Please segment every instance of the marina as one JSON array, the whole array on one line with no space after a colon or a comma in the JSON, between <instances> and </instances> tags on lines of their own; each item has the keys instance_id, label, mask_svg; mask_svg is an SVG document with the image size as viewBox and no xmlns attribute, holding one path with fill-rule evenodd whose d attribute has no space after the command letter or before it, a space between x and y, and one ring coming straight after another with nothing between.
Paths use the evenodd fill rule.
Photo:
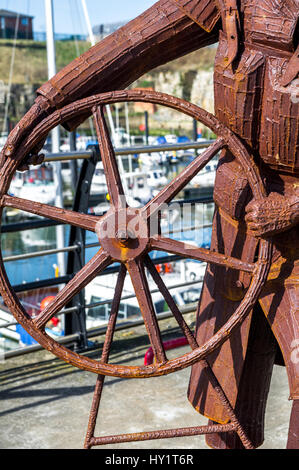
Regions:
<instances>
[{"instance_id":1,"label":"marina","mask_svg":"<svg viewBox=\"0 0 299 470\"><path fill-rule=\"evenodd\" d=\"M117 458L116 449L163 449L169 454L149 454L150 463L194 463L192 449L297 449L299 441L298 356L296 307L298 303L296 241L298 237L299 205L297 192L298 156L296 136L299 111L296 88L299 67L298 8L292 2L261 0L261 9L252 2L232 0L175 0L113 1L100 10L95 0L29 2L16 0L12 7L9 0L0 10L0 189L1 215L0 304L1 447L6 448L113 448L113 458L105 458L105 464L141 463L140 457ZM172 446L184 449L183 458L166 450Z\"/></svg>"},{"instance_id":2,"label":"marina","mask_svg":"<svg viewBox=\"0 0 299 470\"><path fill-rule=\"evenodd\" d=\"M23 294L19 294L24 307L31 316L40 314L42 301L53 294L53 288L42 288L32 291L26 291L26 284L38 283L60 275L59 267L57 233L55 225L43 228L31 229L13 233L2 233L1 239L5 265L8 277L14 286L22 286ZM120 155L118 161L127 200L129 205L136 208L142 207L187 166L197 155L189 152L181 152L179 159L173 163L168 159L161 160L154 165L148 162L148 153ZM188 242L201 247L209 248L213 210L213 201L205 204L184 202L185 192L181 192L177 199L179 204L162 213L160 222L162 232L174 239ZM198 301L206 264L190 260L180 260L158 264L159 258L166 259L169 253L153 252L151 256L166 285L170 288L176 303L180 306ZM54 181L52 164L49 162L24 172L17 173L10 186L10 194L22 198L54 205L57 188ZM97 305L86 309L86 325L87 329L105 324L109 317L112 295L118 274L108 274L97 278L85 289L85 305ZM0 311L0 325L9 324L7 328L0 328L1 346L5 351L36 343L18 324L3 304ZM105 213L109 207L107 186L101 160L96 166L91 180L88 212L95 215ZM140 312L132 285L127 278L124 290L124 295L118 321L133 321L140 318ZM28 223L43 219L38 216L13 209L5 212L5 222L8 227L16 223ZM86 231L84 259L87 263L100 248L96 235ZM209 185L209 181L214 178L215 167L211 166L212 171L202 179L201 184L190 182L187 189L190 198L190 190L200 187L203 192ZM71 191L70 179L71 169L65 163L62 175L65 202ZM65 335L63 315L57 324L49 325L48 332L55 337ZM160 293L153 293L156 314L163 312L167 307ZM70 236L70 229L67 225L63 227L64 247L68 247ZM55 251L47 256L38 256L39 251ZM148 279L151 290L155 291L155 286L149 275ZM25 254L34 257L22 259ZM157 156L167 152L155 152ZM65 252L64 257L66 262L68 256ZM82 164L79 159L79 171ZM86 138L85 145L89 145Z\"/></svg>"}]
</instances>

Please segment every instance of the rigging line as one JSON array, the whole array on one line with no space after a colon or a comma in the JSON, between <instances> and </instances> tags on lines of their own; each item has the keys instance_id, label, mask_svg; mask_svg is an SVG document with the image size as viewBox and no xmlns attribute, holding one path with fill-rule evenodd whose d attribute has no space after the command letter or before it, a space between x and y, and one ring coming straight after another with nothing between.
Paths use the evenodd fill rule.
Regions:
<instances>
[{"instance_id":1,"label":"rigging line","mask_svg":"<svg viewBox=\"0 0 299 470\"><path fill-rule=\"evenodd\" d=\"M74 15L72 15L72 4L74 3L70 1L72 0L68 0L69 5L70 15L71 18L74 35L74 40L73 38L75 45L76 53L76 57L79 57L80 55L80 51L79 44L76 32L76 28L74 20ZM77 0L76 0L75 4L77 5Z\"/></svg>"},{"instance_id":2,"label":"rigging line","mask_svg":"<svg viewBox=\"0 0 299 470\"><path fill-rule=\"evenodd\" d=\"M81 0L82 7L84 15L90 41L93 47L96 43L96 41L91 24L89 15L86 3L86 0Z\"/></svg>"},{"instance_id":3,"label":"rigging line","mask_svg":"<svg viewBox=\"0 0 299 470\"><path fill-rule=\"evenodd\" d=\"M95 46L96 42L96 40L92 27L90 20L90 15L89 17L88 9L86 4L86 0L81 0L82 7L85 19L86 26L88 31L89 39L92 46ZM109 124L112 137L112 141L115 147L116 143L116 136L115 127L113 119L110 105L106 105L106 110L108 117Z\"/></svg>"},{"instance_id":4,"label":"rigging line","mask_svg":"<svg viewBox=\"0 0 299 470\"><path fill-rule=\"evenodd\" d=\"M82 32L86 31L84 27L82 22L80 13L79 8L78 0L74 0L76 1L74 2L78 20L79 24L80 31ZM93 119L90 117L89 116L88 121L92 138L94 141L96 138L96 134L95 132Z\"/></svg>"},{"instance_id":5,"label":"rigging line","mask_svg":"<svg viewBox=\"0 0 299 470\"><path fill-rule=\"evenodd\" d=\"M75 6L76 13L76 17L78 22L80 34L84 34L85 29L83 25L82 18L81 19L82 14L80 14L79 3L78 5L78 0L75 0L74 4Z\"/></svg>"},{"instance_id":6,"label":"rigging line","mask_svg":"<svg viewBox=\"0 0 299 470\"><path fill-rule=\"evenodd\" d=\"M13 73L14 68L15 56L17 40L17 36L19 27L20 13L17 13L17 17L15 27L14 39L12 53L11 61L10 66L9 79L7 96L4 116L3 129L2 131L4 136L6 130L8 133L8 125L7 120L11 97L11 92Z\"/></svg>"}]
</instances>

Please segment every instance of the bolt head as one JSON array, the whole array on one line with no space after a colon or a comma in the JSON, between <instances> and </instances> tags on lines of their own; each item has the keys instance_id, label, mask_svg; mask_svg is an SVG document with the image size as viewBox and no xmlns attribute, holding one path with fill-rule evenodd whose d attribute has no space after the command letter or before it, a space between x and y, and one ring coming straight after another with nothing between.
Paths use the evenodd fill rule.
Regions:
<instances>
[{"instance_id":1,"label":"bolt head","mask_svg":"<svg viewBox=\"0 0 299 470\"><path fill-rule=\"evenodd\" d=\"M119 241L123 243L127 242L130 238L129 233L128 234L127 230L121 229L116 233L116 237Z\"/></svg>"}]
</instances>

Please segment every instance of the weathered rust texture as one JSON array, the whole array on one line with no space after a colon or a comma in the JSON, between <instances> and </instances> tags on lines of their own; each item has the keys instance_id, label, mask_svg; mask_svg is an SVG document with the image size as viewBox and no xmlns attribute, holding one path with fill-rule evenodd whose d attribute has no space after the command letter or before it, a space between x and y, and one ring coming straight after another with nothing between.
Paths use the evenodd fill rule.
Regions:
<instances>
[{"instance_id":1,"label":"weathered rust texture","mask_svg":"<svg viewBox=\"0 0 299 470\"><path fill-rule=\"evenodd\" d=\"M123 288L126 275L126 267L122 264L120 268L116 286L109 319L101 356L101 362L106 363L108 362L114 334ZM89 418L88 426L85 441L85 449L91 448L94 437L95 428L96 426L100 403L102 395L105 378L105 375L98 375L94 392L93 400Z\"/></svg>"},{"instance_id":2,"label":"weathered rust texture","mask_svg":"<svg viewBox=\"0 0 299 470\"><path fill-rule=\"evenodd\" d=\"M109 138L108 139L109 133L105 120L103 106L99 107L95 107L93 111L95 124L102 160L107 182L108 193L111 199L115 209L125 208L124 201L125 201L123 188L114 152L112 144Z\"/></svg>"},{"instance_id":3,"label":"weathered rust texture","mask_svg":"<svg viewBox=\"0 0 299 470\"><path fill-rule=\"evenodd\" d=\"M207 45L213 42L212 37L201 30L182 12L170 0L162 0L123 28L99 43L62 70L51 80L39 89L38 93L43 96L54 106L58 108L82 98L98 93L126 87L143 74L155 67L194 50L203 42Z\"/></svg>"},{"instance_id":4,"label":"weathered rust texture","mask_svg":"<svg viewBox=\"0 0 299 470\"><path fill-rule=\"evenodd\" d=\"M226 432L231 431L236 429L234 424L231 423L226 425L216 425L184 428L180 428L167 430L152 431L140 433L136 433L119 435L99 437L92 438L90 442L90 447L104 445L129 442L151 440L160 439L175 438L187 436L194 436L218 432Z\"/></svg>"},{"instance_id":5,"label":"weathered rust texture","mask_svg":"<svg viewBox=\"0 0 299 470\"><path fill-rule=\"evenodd\" d=\"M45 116L62 107L79 99L103 92L127 87L138 78L151 69L185 54L191 52L204 45L208 45L217 41L217 31L208 33L200 28L175 5L172 0L161 0L146 12L96 45L69 64L38 90L38 96L35 103L11 133L1 155L1 167L7 157L14 155L21 141ZM75 128L87 118L88 114L83 114L74 117L63 124L69 130ZM43 146L44 140L40 139L32 150L33 154L37 153Z\"/></svg>"},{"instance_id":6,"label":"weathered rust texture","mask_svg":"<svg viewBox=\"0 0 299 470\"><path fill-rule=\"evenodd\" d=\"M199 347L198 343L190 329L186 323L180 311L163 281L157 272L157 271L150 258L146 256L145 264L173 314L175 318L190 346L193 350ZM231 406L229 401L226 396L216 377L206 359L203 359L200 363L200 365L207 377L219 399L223 407L230 417L231 421L235 426L235 430L241 442L243 443L244 447L249 449L254 447L250 440L248 438L241 424L237 418L234 411Z\"/></svg>"},{"instance_id":7,"label":"weathered rust texture","mask_svg":"<svg viewBox=\"0 0 299 470\"><path fill-rule=\"evenodd\" d=\"M289 448L299 447L296 441L298 434L299 371L297 362L292 359L294 342L298 341L298 288L299 152L298 145L299 103L297 82L299 67L299 0L161 0L146 12L78 58L39 89L35 104L10 135L1 155L0 168L0 207L14 207L94 231L98 234L102 249L74 278L39 317L33 321L26 313L9 283L2 261L0 267L0 292L7 305L28 332L47 349L68 362L99 375L139 378L163 375L193 365L188 397L196 409L220 424L197 429L196 433L212 433L209 442L214 447L257 447L263 441L263 419L272 360L279 344L287 370L291 397L294 401L289 434ZM146 101L171 107L199 120L218 136L214 145L191 164L138 213L140 224L147 226L149 216L155 216L162 205L172 200L199 170L221 149L221 155L214 192L216 206L211 250L192 250L182 244L163 238L159 232L135 239L126 225L118 227L111 239L103 238L104 226L122 211L129 221L133 216L127 205L103 113L104 105L125 101ZM128 367L108 364L108 351L112 340L116 311L112 315L103 360L99 362L79 355L58 344L44 333L44 324L101 270L114 261L121 262L130 273L157 362L153 365ZM112 206L104 218L95 218L8 196L7 192L14 172L38 161L37 155L49 131L59 123L70 129L92 114L95 119ZM153 92L110 90L126 87L145 72L170 60L218 41L219 45L215 63L215 117L182 100ZM196 335L193 339L170 299L169 293L150 265L147 253L152 249L160 249L209 262L198 310ZM146 279L144 262L148 267L188 340L192 351L177 359L167 360ZM277 342L264 366L263 381L260 368L246 367L250 356L252 363L259 358L250 348L260 334L263 338L273 332ZM106 442L184 435L195 431L170 430L122 437L108 437ZM96 397L86 446L101 444L104 438L94 438L93 434L98 403ZM256 321L258 298L267 320L257 329L252 328ZM238 408L238 398L249 402L246 408ZM104 378L99 378L97 389L100 398ZM119 303L120 289L115 293L114 306ZM260 424L258 431L251 426L257 419ZM229 431L228 438L222 439L223 432ZM254 402L263 404L254 410ZM121 286L124 274L118 278ZM271 269L272 244L274 247Z\"/></svg>"},{"instance_id":8,"label":"weathered rust texture","mask_svg":"<svg viewBox=\"0 0 299 470\"><path fill-rule=\"evenodd\" d=\"M208 32L212 32L219 19L221 15L215 3L208 1L202 2L198 2L198 0L175 0L179 8L203 29Z\"/></svg>"},{"instance_id":9,"label":"weathered rust texture","mask_svg":"<svg viewBox=\"0 0 299 470\"><path fill-rule=\"evenodd\" d=\"M44 329L48 321L61 311L74 296L78 293L90 282L96 277L98 273L110 265L112 261L111 257L101 249L73 278L55 297L55 299L46 306L38 317L33 322L37 329L42 330Z\"/></svg>"},{"instance_id":10,"label":"weathered rust texture","mask_svg":"<svg viewBox=\"0 0 299 470\"><path fill-rule=\"evenodd\" d=\"M81 214L68 210L52 206L29 200L26 200L8 195L4 195L1 203L7 207L15 208L29 213L36 214L42 217L47 217L62 223L65 224L70 224L81 228L90 231L95 232L97 223L99 219L87 214L83 218Z\"/></svg>"},{"instance_id":11,"label":"weathered rust texture","mask_svg":"<svg viewBox=\"0 0 299 470\"><path fill-rule=\"evenodd\" d=\"M0 287L3 297L19 321L42 345L63 359L78 367L99 373L87 433L85 447L96 445L103 441L93 437L104 381L104 375L124 377L148 377L167 374L193 364L198 360L221 403L231 420L232 425L198 428L186 431L175 430L108 438L107 440L148 439L168 437L203 432L235 430L245 448L254 448L212 370L204 357L227 340L233 332L246 318L257 299L268 273L272 244L265 241L261 244L257 263L242 263L236 258L223 256L208 250L197 249L147 232L149 219L157 213L164 203L170 202L209 161L223 148L230 149L243 167L255 198L263 197L265 192L258 170L246 149L230 131L211 115L197 107L180 99L157 93L132 90L108 93L81 100L76 106L70 105L54 113L43 121L26 139L20 150L3 170L2 205L19 208L60 221L76 225L96 232L102 248L72 279L38 317L32 320L26 315L15 294L10 288L4 271ZM141 210L131 209L127 204L103 112L103 106L117 101L149 101L182 111L208 125L219 137L214 144L194 161L147 205ZM111 209L102 217L93 217L9 196L4 192L19 162L33 148L37 139L47 134L51 128L81 111L92 110L95 118L99 144L103 153L104 168L109 189ZM244 271L251 276L251 285L243 302L223 328L200 348L185 322L158 273L148 257L148 252L153 249L166 249L171 252ZM118 281L101 362L78 355L57 344L45 334L44 329L47 322L55 315L89 282L102 270L114 261L122 262L122 266ZM129 367L108 364L109 353L126 269L130 275L156 360L155 366ZM171 361L167 360L145 273L145 266L149 269L191 346L191 353ZM129 232L128 226L132 218L137 218L139 230L144 226L143 235L138 238ZM123 221L121 227L114 222L119 220ZM106 232L110 225L114 231Z\"/></svg>"},{"instance_id":12,"label":"weathered rust texture","mask_svg":"<svg viewBox=\"0 0 299 470\"><path fill-rule=\"evenodd\" d=\"M223 150L217 174L214 195L217 206L214 221L213 238L211 248L228 256L237 255L244 261L250 262L254 260L257 241L252 235L259 237L273 236L274 248L272 273L260 301L266 316L283 354L288 373L291 399L298 400L299 373L297 365L291 359L291 345L298 335L298 317L295 305L298 305L298 289L294 288L298 281L298 251L293 247L298 246L298 187L299 157L298 140L299 106L295 86L290 82L298 76L298 28L299 2L265 0L259 2L241 1L239 5L241 28L239 35L239 51L231 66L227 67L229 52L229 36L223 21L223 30L219 34L219 45L215 63L215 115L238 135L250 150L259 166L269 197L261 201L250 202L252 197L250 188L238 163L227 150ZM250 375L244 365L251 320L250 315L241 327L221 349L210 356L209 361L234 407L239 396L250 401L247 416L243 413L241 421L243 425L261 421L261 411L252 412L252 403L267 400L266 385L261 385L255 396L249 394L250 384L258 379L258 368ZM247 275L212 265L206 272L205 285L198 311L197 336L202 343L222 326L242 299L248 287ZM217 405L216 396L199 367L195 366L192 371L189 398L197 410L219 422L226 422L224 409ZM263 441L263 426L256 434L252 428L249 435L258 447ZM216 447L220 446L220 439L209 438L209 443ZM233 438L221 447L235 445ZM277 276L275 284L270 280L275 271ZM291 426L299 428L294 419ZM272 374L265 367L265 374Z\"/></svg>"},{"instance_id":13,"label":"weathered rust texture","mask_svg":"<svg viewBox=\"0 0 299 470\"><path fill-rule=\"evenodd\" d=\"M207 351L213 351L228 338L236 327L244 321L257 298L268 272L272 244L265 241L261 244L257 263L240 263L237 258L219 256L214 252L209 254L208 250L190 248L189 255L184 244L175 241L172 249L169 240L154 234L148 234L146 229L143 237L128 239L126 243L119 239L119 228L126 230L126 225L122 227L113 227L115 231L108 238L105 233L105 227L116 220L124 219L128 225L132 217L139 217L139 227L148 223L149 218L155 211L152 206L159 208L165 202L169 202L212 157L222 148L230 148L244 169L255 197L259 199L265 195L264 188L257 167L245 148L235 136L214 117L196 106L174 97L153 92L142 92L138 90L105 93L78 101L75 106L71 104L45 118L25 140L19 151L2 169L2 205L18 208L57 220L76 225L97 232L102 248L86 266L82 268L41 314L33 322L29 319L11 289L4 273L2 280L2 290L5 301L10 304L16 317L30 333L49 350L79 367L101 374L125 377L148 377L167 374L193 364L199 359L203 359ZM116 101L148 101L177 109L201 121L220 136L215 143L186 168L184 172L180 175L143 209L137 210L119 204L120 196L124 196L114 154L103 113L99 111L103 106ZM144 270L144 258L151 249L165 249L165 244L174 252L183 255L243 270L251 275L251 284L243 303L222 329L203 346L178 359L167 361L148 288ZM43 332L45 324L52 317L98 273L114 261L124 263L131 275L133 283L157 361L155 365L147 367L130 367L113 365L102 363L77 355L57 344ZM53 127L76 115L94 110L100 144L105 152L103 157L106 176L110 183L113 194L111 198L111 208L104 217L93 217L9 196L5 192L19 161L36 145L36 141L42 136L46 136Z\"/></svg>"}]
</instances>

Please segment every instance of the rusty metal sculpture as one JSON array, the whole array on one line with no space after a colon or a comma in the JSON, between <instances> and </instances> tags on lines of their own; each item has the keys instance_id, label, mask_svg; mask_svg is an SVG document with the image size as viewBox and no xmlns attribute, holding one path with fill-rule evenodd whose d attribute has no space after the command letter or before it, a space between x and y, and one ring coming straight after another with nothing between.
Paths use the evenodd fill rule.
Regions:
<instances>
[{"instance_id":1,"label":"rusty metal sculpture","mask_svg":"<svg viewBox=\"0 0 299 470\"><path fill-rule=\"evenodd\" d=\"M280 350L288 373L291 397L294 401L287 448L299 448L299 362L292 360L292 347L298 339L298 234L299 204L297 176L299 171L298 144L299 107L295 80L299 71L298 0L161 0L142 15L82 55L39 89L35 104L10 135L1 156L0 169L1 207L13 207L97 232L102 248L83 269L77 274L36 319L30 319L22 307L7 278L2 261L0 272L0 293L16 318L42 346L73 365L97 373L98 377L85 446L186 435L208 434L207 443L214 448L254 448L262 444L265 406L273 364ZM211 128L218 137L215 143L192 163L145 207L137 212L127 206L103 112L105 105L123 101L148 101L182 111ZM93 113L112 206L105 217L97 218L24 200L6 195L16 169L38 161L37 156L49 131L59 123L71 130ZM94 438L95 423L105 375L124 377L150 377L170 373L188 366L193 366L188 395L193 406L211 420L209 426L103 438ZM101 361L95 361L65 348L46 335L44 328L48 320L103 269L116 260L121 264ZM157 229L156 233L149 232L148 223L150 217L155 217L163 203L168 203L218 151L222 151L217 174L214 195L216 206L211 250L196 249L162 237ZM128 85L148 70L170 60L217 41L219 46L215 64L215 117L189 103L163 94L134 91L111 91ZM198 310L196 339L189 329L147 254L155 249L209 262ZM109 355L122 288L127 271L131 277L156 360L155 365L130 367L108 364ZM178 359L167 360L145 275L145 267L150 272L193 350Z\"/></svg>"}]
</instances>

